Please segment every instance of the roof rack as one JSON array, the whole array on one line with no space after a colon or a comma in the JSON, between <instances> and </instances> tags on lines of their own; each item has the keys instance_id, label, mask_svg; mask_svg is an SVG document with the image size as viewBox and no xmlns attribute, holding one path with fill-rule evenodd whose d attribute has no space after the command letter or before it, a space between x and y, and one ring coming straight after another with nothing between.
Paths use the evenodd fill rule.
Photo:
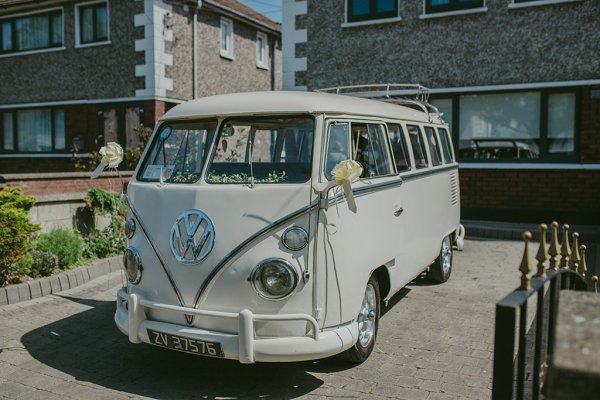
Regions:
<instances>
[{"instance_id":1,"label":"roof rack","mask_svg":"<svg viewBox=\"0 0 600 400\"><path fill-rule=\"evenodd\" d=\"M317 92L332 93L374 99L379 99L382 101L402 105L416 106L425 112L429 121L432 122L432 117L436 117L442 121L442 115L437 108L429 103L429 89L419 84L367 84L361 85L339 86L314 90Z\"/></svg>"}]
</instances>

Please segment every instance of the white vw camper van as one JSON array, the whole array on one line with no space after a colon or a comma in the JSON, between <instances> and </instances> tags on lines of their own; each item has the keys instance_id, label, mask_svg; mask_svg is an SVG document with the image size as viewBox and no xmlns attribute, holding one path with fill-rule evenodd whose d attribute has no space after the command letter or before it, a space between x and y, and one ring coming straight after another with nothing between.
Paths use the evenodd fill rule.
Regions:
<instances>
[{"instance_id":1,"label":"white vw camper van","mask_svg":"<svg viewBox=\"0 0 600 400\"><path fill-rule=\"evenodd\" d=\"M420 100L403 100L387 96L381 101L327 93L287 92L263 92L222 95L191 101L173 108L161 119L127 189L128 215L126 223L128 246L124 259L128 284L118 292L115 322L132 343L147 343L194 354L238 360L242 363L310 360L338 354L349 361L362 362L370 355L376 340L381 304L425 270L430 278L441 283L449 278L452 266L452 250L459 231L459 199L458 170L447 126L431 106ZM346 165L355 179L337 179L340 166Z\"/></svg>"}]
</instances>

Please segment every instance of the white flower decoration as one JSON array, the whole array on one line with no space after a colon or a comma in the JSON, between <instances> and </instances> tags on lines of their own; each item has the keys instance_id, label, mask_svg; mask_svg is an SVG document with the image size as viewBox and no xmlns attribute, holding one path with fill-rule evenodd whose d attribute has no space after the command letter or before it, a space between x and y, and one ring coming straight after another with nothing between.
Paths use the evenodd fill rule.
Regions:
<instances>
[{"instance_id":1,"label":"white flower decoration","mask_svg":"<svg viewBox=\"0 0 600 400\"><path fill-rule=\"evenodd\" d=\"M124 152L121 146L117 143L113 142L109 142L107 145L102 147L99 152L102 156L102 163L109 168L117 168L122 161Z\"/></svg>"},{"instance_id":2,"label":"white flower decoration","mask_svg":"<svg viewBox=\"0 0 600 400\"><path fill-rule=\"evenodd\" d=\"M357 161L351 160L344 160L335 165L332 171L332 175L338 183L342 185L346 184L350 184L357 180L363 172L363 168Z\"/></svg>"}]
</instances>

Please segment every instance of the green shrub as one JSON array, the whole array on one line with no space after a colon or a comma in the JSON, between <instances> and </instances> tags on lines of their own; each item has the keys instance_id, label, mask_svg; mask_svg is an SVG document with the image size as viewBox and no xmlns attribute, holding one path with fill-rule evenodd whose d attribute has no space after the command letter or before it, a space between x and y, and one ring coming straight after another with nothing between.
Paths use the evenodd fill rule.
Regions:
<instances>
[{"instance_id":1,"label":"green shrub","mask_svg":"<svg viewBox=\"0 0 600 400\"><path fill-rule=\"evenodd\" d=\"M36 245L36 249L53 253L58 257L59 268L64 269L82 259L83 255L83 243L78 234L71 229L61 228L56 228L46 234L39 235Z\"/></svg>"},{"instance_id":2,"label":"green shrub","mask_svg":"<svg viewBox=\"0 0 600 400\"><path fill-rule=\"evenodd\" d=\"M53 271L59 268L58 257L51 252L42 250L34 249L31 253L33 261L31 268L30 277L37 278L51 275Z\"/></svg>"},{"instance_id":3,"label":"green shrub","mask_svg":"<svg viewBox=\"0 0 600 400\"><path fill-rule=\"evenodd\" d=\"M32 224L28 216L28 212L35 203L35 199L30 196L24 196L20 188L6 187L0 191L0 287L16 281L20 275L24 275L30 273L32 258L30 254L31 244L32 234L40 229L39 225Z\"/></svg>"},{"instance_id":4,"label":"green shrub","mask_svg":"<svg viewBox=\"0 0 600 400\"><path fill-rule=\"evenodd\" d=\"M125 251L125 243L123 235L123 218L119 216L112 216L110 225L102 230L95 230L84 237L85 249L85 253L86 257L95 258L103 258L116 255L121 254Z\"/></svg>"},{"instance_id":5,"label":"green shrub","mask_svg":"<svg viewBox=\"0 0 600 400\"><path fill-rule=\"evenodd\" d=\"M126 248L123 232L125 210L125 206L121 201L118 193L110 192L95 188L88 191L85 201L89 209L94 217L100 215L110 216L110 225L101 230L94 229L87 233L83 238L84 242L85 256L91 258L102 258L122 254Z\"/></svg>"}]
</instances>

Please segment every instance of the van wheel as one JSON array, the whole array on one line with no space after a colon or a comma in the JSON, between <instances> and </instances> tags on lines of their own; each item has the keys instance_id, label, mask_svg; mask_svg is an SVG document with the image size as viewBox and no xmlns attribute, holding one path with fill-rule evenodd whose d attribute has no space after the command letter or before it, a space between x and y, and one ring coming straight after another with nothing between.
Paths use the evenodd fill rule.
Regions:
<instances>
[{"instance_id":1,"label":"van wheel","mask_svg":"<svg viewBox=\"0 0 600 400\"><path fill-rule=\"evenodd\" d=\"M357 319L358 323L358 338L355 344L350 348L338 355L339 358L352 363L362 363L369 357L373 350L375 343L378 330L380 311L380 298L379 287L376 279L372 276L368 282Z\"/></svg>"},{"instance_id":2,"label":"van wheel","mask_svg":"<svg viewBox=\"0 0 600 400\"><path fill-rule=\"evenodd\" d=\"M443 240L441 246L440 253L434 262L429 268L427 278L435 282L442 283L446 282L450 277L452 269L453 252L452 247L450 236L446 236Z\"/></svg>"}]
</instances>

